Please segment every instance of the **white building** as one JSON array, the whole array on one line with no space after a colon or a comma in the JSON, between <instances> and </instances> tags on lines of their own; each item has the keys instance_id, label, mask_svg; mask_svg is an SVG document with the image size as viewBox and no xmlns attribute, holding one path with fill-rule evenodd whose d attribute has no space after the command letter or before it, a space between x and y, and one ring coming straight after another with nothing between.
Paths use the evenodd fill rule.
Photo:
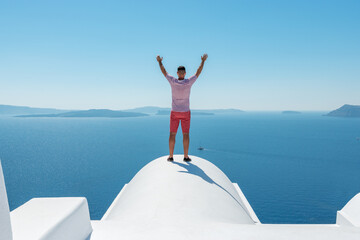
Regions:
<instances>
[{"instance_id":1,"label":"white building","mask_svg":"<svg viewBox=\"0 0 360 240\"><path fill-rule=\"evenodd\" d=\"M192 162L182 162L182 155L174 155L174 162L168 162L166 155L150 162L139 171L128 184L124 186L104 215L101 220L91 220L86 197L68 197L34 198L10 212L6 192L2 169L0 163L0 240L12 239L16 240L47 239L75 240L86 239L96 240L127 239L263 239L355 239L360 240L360 193L355 196L337 213L336 224L262 224L246 199L237 183L232 183L224 173L212 163L199 157L191 156Z\"/></svg>"}]
</instances>

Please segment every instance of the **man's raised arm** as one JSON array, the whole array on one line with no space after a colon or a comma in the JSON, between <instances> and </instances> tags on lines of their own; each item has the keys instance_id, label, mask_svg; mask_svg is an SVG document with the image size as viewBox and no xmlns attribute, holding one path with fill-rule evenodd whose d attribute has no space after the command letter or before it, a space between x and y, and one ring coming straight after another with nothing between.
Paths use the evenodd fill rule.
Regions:
<instances>
[{"instance_id":1,"label":"man's raised arm","mask_svg":"<svg viewBox=\"0 0 360 240\"><path fill-rule=\"evenodd\" d=\"M204 64L204 63L206 60L208 56L206 53L201 57L201 59L202 61L195 75L196 75L198 78L203 68Z\"/></svg>"},{"instance_id":2,"label":"man's raised arm","mask_svg":"<svg viewBox=\"0 0 360 240\"><path fill-rule=\"evenodd\" d=\"M161 70L165 77L166 77L167 73L162 63L162 58L163 60L162 56L161 59L159 55L157 56L157 60L159 63L159 67L160 65Z\"/></svg>"}]
</instances>

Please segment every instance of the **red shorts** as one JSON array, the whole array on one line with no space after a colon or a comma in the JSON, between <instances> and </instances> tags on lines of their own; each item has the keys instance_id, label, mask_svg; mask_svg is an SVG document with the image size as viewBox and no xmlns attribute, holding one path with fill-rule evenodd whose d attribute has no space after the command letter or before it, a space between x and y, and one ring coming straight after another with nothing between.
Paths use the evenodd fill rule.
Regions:
<instances>
[{"instance_id":1,"label":"red shorts","mask_svg":"<svg viewBox=\"0 0 360 240\"><path fill-rule=\"evenodd\" d=\"M181 125L183 134L184 133L189 133L190 123L191 114L190 110L186 112L181 112L171 111L170 118L170 132L177 132L177 131L179 124L180 119L181 121Z\"/></svg>"}]
</instances>

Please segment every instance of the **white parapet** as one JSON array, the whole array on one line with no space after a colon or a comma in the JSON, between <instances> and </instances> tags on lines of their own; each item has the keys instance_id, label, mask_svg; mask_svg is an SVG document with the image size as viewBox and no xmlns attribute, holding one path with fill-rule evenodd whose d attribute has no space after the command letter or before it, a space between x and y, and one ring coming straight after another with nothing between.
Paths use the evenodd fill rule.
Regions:
<instances>
[{"instance_id":1,"label":"white parapet","mask_svg":"<svg viewBox=\"0 0 360 240\"><path fill-rule=\"evenodd\" d=\"M252 219L256 224L261 224L261 223L248 201L240 188L237 183L233 183L234 186L237 191L239 196L240 196L242 206L243 206L247 213Z\"/></svg>"},{"instance_id":2,"label":"white parapet","mask_svg":"<svg viewBox=\"0 0 360 240\"><path fill-rule=\"evenodd\" d=\"M3 175L2 166L0 160L0 239L3 240L11 240L12 238L12 234L10 218L9 208L6 190L5 183Z\"/></svg>"},{"instance_id":3,"label":"white parapet","mask_svg":"<svg viewBox=\"0 0 360 240\"><path fill-rule=\"evenodd\" d=\"M340 211L337 211L336 224L340 225L360 227L360 193L359 193L353 197ZM360 240L360 235L359 238Z\"/></svg>"},{"instance_id":4,"label":"white parapet","mask_svg":"<svg viewBox=\"0 0 360 240\"><path fill-rule=\"evenodd\" d=\"M92 231L87 200L83 197L56 197L52 198L34 198L12 211L10 214L14 240L47 240L63 240L67 239L76 240L82 240L89 239Z\"/></svg>"}]
</instances>

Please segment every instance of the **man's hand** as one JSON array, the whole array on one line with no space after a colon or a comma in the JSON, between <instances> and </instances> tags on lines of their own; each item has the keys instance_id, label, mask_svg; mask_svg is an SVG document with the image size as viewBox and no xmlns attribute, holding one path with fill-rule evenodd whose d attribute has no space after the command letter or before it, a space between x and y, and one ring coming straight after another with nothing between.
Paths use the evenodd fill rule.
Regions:
<instances>
[{"instance_id":1,"label":"man's hand","mask_svg":"<svg viewBox=\"0 0 360 240\"><path fill-rule=\"evenodd\" d=\"M156 58L159 63L160 68L164 76L166 77L167 73L162 63L162 58L163 60L162 56L161 59L159 55L158 54L157 58Z\"/></svg>"},{"instance_id":2,"label":"man's hand","mask_svg":"<svg viewBox=\"0 0 360 240\"><path fill-rule=\"evenodd\" d=\"M163 58L163 57L160 58L159 54L156 59L157 59L158 62L161 62Z\"/></svg>"},{"instance_id":3,"label":"man's hand","mask_svg":"<svg viewBox=\"0 0 360 240\"><path fill-rule=\"evenodd\" d=\"M204 64L204 63L206 60L208 56L206 53L201 57L201 59L202 61L195 75L196 75L198 78L203 68Z\"/></svg>"},{"instance_id":4,"label":"man's hand","mask_svg":"<svg viewBox=\"0 0 360 240\"><path fill-rule=\"evenodd\" d=\"M205 61L207 59L208 55L205 53L201 58L202 61Z\"/></svg>"}]
</instances>

